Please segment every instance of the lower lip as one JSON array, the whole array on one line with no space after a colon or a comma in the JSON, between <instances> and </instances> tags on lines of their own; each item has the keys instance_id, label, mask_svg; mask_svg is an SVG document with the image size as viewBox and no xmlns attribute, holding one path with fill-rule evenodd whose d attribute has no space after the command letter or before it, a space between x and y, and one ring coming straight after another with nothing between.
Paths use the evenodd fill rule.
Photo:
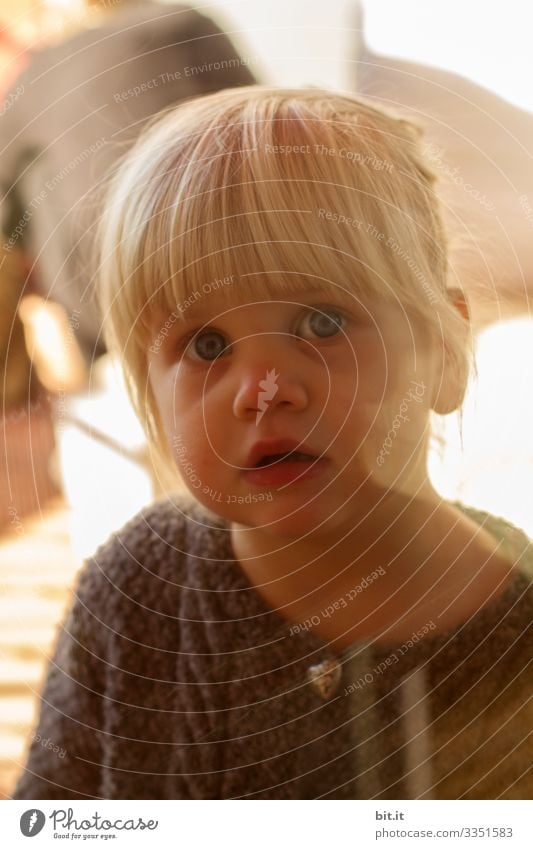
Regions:
<instances>
[{"instance_id":1,"label":"lower lip","mask_svg":"<svg viewBox=\"0 0 533 849\"><path fill-rule=\"evenodd\" d=\"M281 461L272 465L258 468L244 472L244 477L248 482L262 486L267 485L283 484L298 480L298 481L314 477L322 473L327 463L326 459L316 459L314 460L291 460Z\"/></svg>"}]
</instances>

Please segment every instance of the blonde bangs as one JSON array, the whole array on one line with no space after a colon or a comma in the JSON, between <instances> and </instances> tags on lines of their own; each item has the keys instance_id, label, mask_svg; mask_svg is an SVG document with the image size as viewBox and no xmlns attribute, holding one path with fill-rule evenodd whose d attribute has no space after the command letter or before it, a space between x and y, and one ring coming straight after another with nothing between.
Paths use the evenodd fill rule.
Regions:
<instances>
[{"instance_id":1,"label":"blonde bangs","mask_svg":"<svg viewBox=\"0 0 533 849\"><path fill-rule=\"evenodd\" d=\"M442 233L426 225L439 223L432 215L432 175L415 161L416 133L406 124L354 99L311 91L289 94L256 86L212 95L180 106L152 130L150 150L145 143L132 152L137 186L129 185L129 195L143 191L143 221L129 222L129 233L136 232L137 251L130 252L130 267L123 267L121 313L131 328L137 325L146 332L153 328L152 313L176 313L176 321L186 317L187 305L214 290L229 304L306 292L313 283L368 302L398 299L416 309L420 299L408 263L398 263L396 253L385 245L393 239L395 245L418 244L417 263L424 277L441 278L433 288L443 291L445 274Z\"/></svg>"}]
</instances>

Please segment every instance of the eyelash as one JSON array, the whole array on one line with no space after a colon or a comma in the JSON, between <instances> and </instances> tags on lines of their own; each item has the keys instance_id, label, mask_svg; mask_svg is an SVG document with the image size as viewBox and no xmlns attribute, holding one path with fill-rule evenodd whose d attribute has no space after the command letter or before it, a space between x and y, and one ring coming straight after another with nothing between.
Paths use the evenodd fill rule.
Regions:
<instances>
[{"instance_id":1,"label":"eyelash","mask_svg":"<svg viewBox=\"0 0 533 849\"><path fill-rule=\"evenodd\" d=\"M187 350L196 337L200 338L204 334L212 332L217 333L224 337L224 333L214 328L207 326L202 328L196 328L179 340L177 348L177 352L181 357L185 358ZM334 313L341 319L339 331L345 330L348 318L343 311L332 305L326 304L307 308L304 314L304 318L316 314L323 317L329 311ZM218 357L211 359L207 359L190 357L194 362L207 363L214 363ZM321 337L319 336L314 338L325 341L331 338L337 338L338 332L331 336ZM225 350L227 351L230 346L228 345Z\"/></svg>"}]
</instances>

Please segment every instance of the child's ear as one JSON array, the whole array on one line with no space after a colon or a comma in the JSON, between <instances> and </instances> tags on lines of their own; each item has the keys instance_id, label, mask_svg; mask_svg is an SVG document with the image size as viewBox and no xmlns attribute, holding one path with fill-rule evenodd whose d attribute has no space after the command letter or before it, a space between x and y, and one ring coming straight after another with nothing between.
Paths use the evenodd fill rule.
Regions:
<instances>
[{"instance_id":1,"label":"child's ear","mask_svg":"<svg viewBox=\"0 0 533 849\"><path fill-rule=\"evenodd\" d=\"M466 390L469 376L469 364L466 352L467 337L471 330L470 325L470 312L467 300L461 289L453 287L447 290L448 297L452 305L465 320L464 327L464 340L457 340L463 342L465 353L457 355L451 348L449 341L445 338L443 342L443 354L444 362L441 361L441 371L437 378L440 385L432 406L435 412L441 415L445 415L454 412L462 404Z\"/></svg>"}]
</instances>

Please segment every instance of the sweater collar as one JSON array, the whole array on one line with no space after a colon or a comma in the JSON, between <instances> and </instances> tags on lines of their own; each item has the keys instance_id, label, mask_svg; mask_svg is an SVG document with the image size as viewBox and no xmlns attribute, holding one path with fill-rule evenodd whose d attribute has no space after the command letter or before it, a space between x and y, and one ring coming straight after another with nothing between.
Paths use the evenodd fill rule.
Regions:
<instances>
[{"instance_id":1,"label":"sweater collar","mask_svg":"<svg viewBox=\"0 0 533 849\"><path fill-rule=\"evenodd\" d=\"M209 513L214 533L203 536L199 556L207 566L207 572L203 569L202 584L208 583L218 595L221 618L239 622L248 629L247 643L251 646L279 644L286 653L290 644L298 657L307 657L310 665L328 659L343 659L346 655L361 651L367 645L371 645L375 657L381 660L402 647L362 641L358 641L341 653L333 651L327 642L310 628L295 632L293 626L268 605L250 583L234 557L229 523L215 514ZM462 624L435 635L430 631L421 637L415 633L406 642L409 650L405 652L406 672L446 649L454 648L453 655L466 653L497 629L499 635L499 627L512 630L517 620L523 618L523 605L521 601L527 594L533 574L533 543L524 532L506 520L456 501L452 503L494 536L514 560L514 576L505 589ZM209 560L216 564L216 568L209 569ZM221 566L225 575L222 581L220 571Z\"/></svg>"}]
</instances>

